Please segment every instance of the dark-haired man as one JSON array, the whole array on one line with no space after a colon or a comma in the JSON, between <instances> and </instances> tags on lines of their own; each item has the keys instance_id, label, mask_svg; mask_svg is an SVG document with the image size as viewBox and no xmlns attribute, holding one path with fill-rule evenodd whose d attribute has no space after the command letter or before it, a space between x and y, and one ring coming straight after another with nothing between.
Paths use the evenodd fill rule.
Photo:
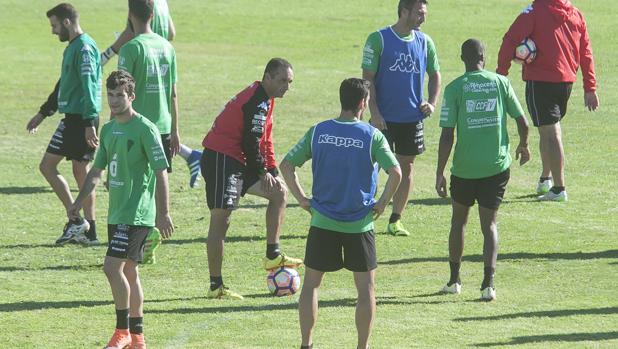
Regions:
<instances>
[{"instance_id":1,"label":"dark-haired man","mask_svg":"<svg viewBox=\"0 0 618 349\"><path fill-rule=\"evenodd\" d=\"M155 225L165 239L173 233L173 225L169 213L168 195L167 162L161 143L160 133L155 125L134 110L131 103L135 98L135 81L126 71L116 71L111 73L106 82L109 107L114 118L103 126L101 132L101 142L93 167L88 174L79 195L68 211L69 218L77 218L84 199L92 192L99 181L103 170L107 167L109 188L108 235L108 248L104 263L104 271L111 286L116 312L116 329L106 348L111 349L129 348L134 349L145 349L143 330L143 293L138 272L138 263L142 261L146 237Z\"/></svg>"},{"instance_id":2,"label":"dark-haired man","mask_svg":"<svg viewBox=\"0 0 618 349\"><path fill-rule=\"evenodd\" d=\"M279 177L274 154L272 130L273 125L272 118L276 98L283 98L294 78L293 68L289 62L281 58L273 58L268 62L261 81L256 81L232 98L215 120L210 130L203 140L204 151L201 160L201 171L206 183L207 204L210 211L210 223L207 242L207 249L210 277L210 288L207 294L207 298L219 298L242 299L241 295L228 289L223 283L222 268L224 241L229 225L232 211L238 207L240 197L247 193L268 199L266 222L267 248L263 263L266 270L274 269L281 266L296 267L302 264L302 260L287 256L280 251L279 246L280 228L282 224L287 200L287 190L283 182Z\"/></svg>"},{"instance_id":3,"label":"dark-haired man","mask_svg":"<svg viewBox=\"0 0 618 349\"><path fill-rule=\"evenodd\" d=\"M80 189L89 169L89 162L93 159L95 150L98 145L97 131L101 106L101 69L98 50L93 39L81 29L77 10L71 4L61 3L46 13L52 28L52 34L57 35L61 42L69 42L63 54L60 79L45 103L41 106L39 112L27 123L27 130L34 134L43 120L58 111L65 114L58 126L39 165L40 170L66 209L74 202L68 183L58 170L58 164L65 158L72 161L73 175ZM84 202L84 219L70 221L66 224L61 236L56 240L56 244L62 245L68 242L77 242L87 245L98 245L95 218L95 196L94 191Z\"/></svg>"},{"instance_id":4,"label":"dark-haired man","mask_svg":"<svg viewBox=\"0 0 618 349\"><path fill-rule=\"evenodd\" d=\"M420 26L425 20L427 9L427 0L400 0L398 7L398 20L394 25L388 26L370 34L363 49L363 77L371 82L371 97L369 104L372 125L381 130L385 135L392 150L396 155L402 170L402 181L393 198L393 208L386 231L393 235L410 235L409 231L405 229L400 219L413 186L414 166L415 157L425 151L423 119L430 116L434 110L439 96L440 84L439 66L435 46L431 38L426 34L419 31ZM428 73L428 89L429 95L426 101L423 96L425 73Z\"/></svg>"},{"instance_id":5,"label":"dark-haired man","mask_svg":"<svg viewBox=\"0 0 618 349\"><path fill-rule=\"evenodd\" d=\"M461 282L459 274L464 244L464 234L470 208L478 201L480 224L484 239L483 251L484 261L484 276L481 286L481 300L491 301L496 298L496 294L493 281L495 272L498 248L497 214L510 176L509 168L512 160L509 151L509 139L506 125L507 114L516 119L519 137L519 143L516 149L516 159L520 159L520 165L526 164L530 157L528 147L528 124L510 83L507 78L485 70L485 50L481 42L475 39L469 39L461 46L461 58L465 65L466 73L449 84L445 90L440 119L442 130L439 147L439 155L436 173L436 190L439 196L447 197L447 182L443 174L453 145L455 129L457 129L457 138L451 171L451 181L452 215L449 242L449 259L451 275L449 281L443 288L442 292L457 294L461 293Z\"/></svg>"},{"instance_id":6,"label":"dark-haired man","mask_svg":"<svg viewBox=\"0 0 618 349\"><path fill-rule=\"evenodd\" d=\"M582 70L584 94L584 105L590 111L595 111L599 105L592 49L585 20L582 13L567 0L534 0L515 20L505 35L499 51L497 73L507 76L516 46L525 38L531 38L539 48L536 58L533 62L523 65L523 79L526 83L525 89L527 106L533 122L539 133L539 147L542 165L542 169L536 190L539 201L554 201L563 202L568 200L564 171L565 159L562 140L561 121L566 114L573 83L576 79L578 68Z\"/></svg>"},{"instance_id":7,"label":"dark-haired man","mask_svg":"<svg viewBox=\"0 0 618 349\"><path fill-rule=\"evenodd\" d=\"M369 81L361 79L351 78L343 81L340 87L341 112L338 118L321 122L311 128L282 161L281 170L289 189L301 207L311 214L311 225L306 245L305 262L306 269L303 286L299 302L299 313L302 341L301 348L309 349L313 346L312 336L317 317L319 288L325 273L345 268L353 272L358 294L355 320L358 334L358 348L367 349L375 312L375 298L374 283L377 264L373 223L389 203L401 179L401 170L382 133L375 128L361 121L369 99ZM306 196L294 169L312 159L313 182L311 199ZM378 165L388 172L389 176L382 194L376 202Z\"/></svg>"}]
</instances>

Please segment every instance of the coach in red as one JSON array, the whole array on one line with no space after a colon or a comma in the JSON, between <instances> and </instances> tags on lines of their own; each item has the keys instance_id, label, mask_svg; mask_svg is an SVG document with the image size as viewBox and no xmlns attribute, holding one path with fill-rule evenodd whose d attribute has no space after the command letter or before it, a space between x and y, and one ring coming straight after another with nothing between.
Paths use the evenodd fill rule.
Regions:
<instances>
[{"instance_id":1,"label":"coach in red","mask_svg":"<svg viewBox=\"0 0 618 349\"><path fill-rule=\"evenodd\" d=\"M221 272L225 237L230 223L231 211L238 207L239 199L247 193L265 198L269 201L266 213L267 250L263 261L266 271L283 266L296 267L302 264L302 260L290 257L280 252L279 245L280 230L287 201L287 190L282 179L279 178L275 160L272 133L272 117L275 99L283 97L293 80L293 69L290 63L280 58L272 58L266 66L262 81L256 81L232 98L215 120L211 129L203 140L204 151L201 160L201 169L206 185L207 203L210 210L210 223L207 242L207 249L210 277L210 289L206 297L214 298L243 299L241 295L230 290L224 286Z\"/></svg>"},{"instance_id":2,"label":"coach in red","mask_svg":"<svg viewBox=\"0 0 618 349\"><path fill-rule=\"evenodd\" d=\"M523 65L523 79L526 83L525 89L527 106L534 124L538 128L540 136L540 151L542 162L542 172L537 187L538 199L542 201L567 201L566 185L564 175L564 153L561 135L560 121L565 116L573 82L576 80L577 72L581 65L583 78L585 107L594 112L600 104L596 91L596 84L593 55L586 24L582 13L567 0L534 0L515 20L505 35L499 53L497 73L507 75L516 46L526 37L531 38L536 44L538 50L536 59L531 63Z\"/></svg>"}]
</instances>

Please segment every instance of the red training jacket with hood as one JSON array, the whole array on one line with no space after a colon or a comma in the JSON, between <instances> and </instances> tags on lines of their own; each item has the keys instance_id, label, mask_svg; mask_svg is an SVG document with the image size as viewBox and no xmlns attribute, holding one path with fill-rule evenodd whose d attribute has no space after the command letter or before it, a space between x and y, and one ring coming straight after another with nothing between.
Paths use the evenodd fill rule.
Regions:
<instances>
[{"instance_id":1,"label":"red training jacket with hood","mask_svg":"<svg viewBox=\"0 0 618 349\"><path fill-rule=\"evenodd\" d=\"M499 52L497 73L507 76L516 47L524 38L529 37L535 42L537 49L536 59L531 63L523 65L523 80L527 80L550 82L574 82L580 65L582 70L584 90L588 92L596 90L596 84L593 55L585 21L582 13L567 0L536 0L525 9L515 20L505 35Z\"/></svg>"}]
</instances>

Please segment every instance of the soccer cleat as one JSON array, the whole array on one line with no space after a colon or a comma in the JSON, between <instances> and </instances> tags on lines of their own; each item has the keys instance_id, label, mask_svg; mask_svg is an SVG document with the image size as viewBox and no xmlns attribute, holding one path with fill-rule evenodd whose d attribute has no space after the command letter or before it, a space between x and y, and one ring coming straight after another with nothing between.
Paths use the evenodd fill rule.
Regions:
<instances>
[{"instance_id":1,"label":"soccer cleat","mask_svg":"<svg viewBox=\"0 0 618 349\"><path fill-rule=\"evenodd\" d=\"M536 190L537 194L541 195L546 194L550 190L553 185L551 178L546 180L537 182L537 188Z\"/></svg>"},{"instance_id":2,"label":"soccer cleat","mask_svg":"<svg viewBox=\"0 0 618 349\"><path fill-rule=\"evenodd\" d=\"M448 283L442 288L441 293L450 294L460 294L461 292L461 283L455 282L449 286Z\"/></svg>"},{"instance_id":3,"label":"soccer cleat","mask_svg":"<svg viewBox=\"0 0 618 349\"><path fill-rule=\"evenodd\" d=\"M66 224L63 230L63 234L54 242L58 245L63 245L71 241L81 243L86 240L85 232L89 230L90 225L86 219L80 218L80 220L70 221Z\"/></svg>"},{"instance_id":4,"label":"soccer cleat","mask_svg":"<svg viewBox=\"0 0 618 349\"><path fill-rule=\"evenodd\" d=\"M273 259L269 259L266 257L263 258L264 268L266 270L270 270L285 266L286 267L296 268L302 265L303 263L302 259L294 258L281 253L280 255Z\"/></svg>"},{"instance_id":5,"label":"soccer cleat","mask_svg":"<svg viewBox=\"0 0 618 349\"><path fill-rule=\"evenodd\" d=\"M410 234L403 226L400 220L397 220L397 221L393 223L389 223L387 227L387 232L392 235L395 236L399 235L404 236L409 236Z\"/></svg>"},{"instance_id":6,"label":"soccer cleat","mask_svg":"<svg viewBox=\"0 0 618 349\"><path fill-rule=\"evenodd\" d=\"M200 160L203 153L199 151L193 150L187 159L187 164L189 168L190 173L190 177L189 186L194 189L196 183L199 179L200 169Z\"/></svg>"},{"instance_id":7,"label":"soccer cleat","mask_svg":"<svg viewBox=\"0 0 618 349\"><path fill-rule=\"evenodd\" d=\"M568 197L566 191L561 191L560 193L556 194L550 190L551 191L549 191L543 195L537 197L538 202L539 201L547 201L564 202L568 201Z\"/></svg>"},{"instance_id":8,"label":"soccer cleat","mask_svg":"<svg viewBox=\"0 0 618 349\"><path fill-rule=\"evenodd\" d=\"M243 300L244 298L243 296L237 293L230 290L226 287L226 286L222 285L221 286L214 290L209 289L207 293L206 298L213 299L224 299Z\"/></svg>"},{"instance_id":9,"label":"soccer cleat","mask_svg":"<svg viewBox=\"0 0 618 349\"><path fill-rule=\"evenodd\" d=\"M161 238L159 230L154 226L150 231L145 240L143 258L142 264L156 264L156 259L155 252L157 248L161 245Z\"/></svg>"},{"instance_id":10,"label":"soccer cleat","mask_svg":"<svg viewBox=\"0 0 618 349\"><path fill-rule=\"evenodd\" d=\"M128 329L116 329L112 337L104 349L131 349L132 339Z\"/></svg>"},{"instance_id":11,"label":"soccer cleat","mask_svg":"<svg viewBox=\"0 0 618 349\"><path fill-rule=\"evenodd\" d=\"M481 297L480 299L484 301L491 301L496 299L496 292L494 287L489 286L481 290Z\"/></svg>"},{"instance_id":12,"label":"soccer cleat","mask_svg":"<svg viewBox=\"0 0 618 349\"><path fill-rule=\"evenodd\" d=\"M131 338L132 342L130 349L146 349L145 339L143 334L131 334Z\"/></svg>"}]
</instances>

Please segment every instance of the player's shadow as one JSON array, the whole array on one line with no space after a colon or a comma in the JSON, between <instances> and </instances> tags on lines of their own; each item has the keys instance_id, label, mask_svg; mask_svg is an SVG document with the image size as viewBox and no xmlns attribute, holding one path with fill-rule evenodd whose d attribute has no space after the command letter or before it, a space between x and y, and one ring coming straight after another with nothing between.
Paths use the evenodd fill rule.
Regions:
<instances>
[{"instance_id":1,"label":"player's shadow","mask_svg":"<svg viewBox=\"0 0 618 349\"><path fill-rule=\"evenodd\" d=\"M24 187L10 186L8 187L0 187L0 194L9 195L35 194L44 193L49 193L53 190L49 187L38 186L34 187Z\"/></svg>"},{"instance_id":2,"label":"player's shadow","mask_svg":"<svg viewBox=\"0 0 618 349\"><path fill-rule=\"evenodd\" d=\"M521 260L525 259L540 260L580 260L603 259L614 259L618 258L618 250L605 250L607 251L591 252L568 252L546 253L530 253L526 252L504 253L498 255L498 260ZM417 257L394 260L379 261L378 264L383 265L393 265L430 262L446 262L449 258L445 255L444 257ZM472 262L483 262L483 256L479 254L463 256L463 261Z\"/></svg>"},{"instance_id":3,"label":"player's shadow","mask_svg":"<svg viewBox=\"0 0 618 349\"><path fill-rule=\"evenodd\" d=\"M24 244L4 245L0 245L0 249L21 249L40 248L54 248L65 247L54 244L47 243L45 244Z\"/></svg>"},{"instance_id":4,"label":"player's shadow","mask_svg":"<svg viewBox=\"0 0 618 349\"><path fill-rule=\"evenodd\" d=\"M239 209L254 209L265 208L269 205L268 204L262 203L251 203L245 204L241 203L238 208ZM285 208L295 208L300 207L297 203L288 203Z\"/></svg>"},{"instance_id":5,"label":"player's shadow","mask_svg":"<svg viewBox=\"0 0 618 349\"><path fill-rule=\"evenodd\" d=\"M414 205L431 206L440 206L451 205L451 200L452 199L448 198L435 197L435 198L413 199L408 201L408 204Z\"/></svg>"},{"instance_id":6,"label":"player's shadow","mask_svg":"<svg viewBox=\"0 0 618 349\"><path fill-rule=\"evenodd\" d=\"M56 266L34 267L24 267L4 266L0 266L0 272L10 272L33 271L65 271L69 270L74 271L82 271L95 270L102 269L103 265L101 264L92 264L88 265L64 265Z\"/></svg>"},{"instance_id":7,"label":"player's shadow","mask_svg":"<svg viewBox=\"0 0 618 349\"><path fill-rule=\"evenodd\" d=\"M97 300L59 301L31 301L0 304L0 313L5 312L28 311L32 311L50 309L69 309L83 307L92 307L113 305L113 301L111 300ZM144 300L145 303L162 303L180 301L191 301L204 298L201 296L199 297L191 297L177 298Z\"/></svg>"},{"instance_id":8,"label":"player's shadow","mask_svg":"<svg viewBox=\"0 0 618 349\"><path fill-rule=\"evenodd\" d=\"M214 306L195 308L158 309L152 309L146 310L147 313L164 314L196 314L219 313L244 312L254 312L280 310L296 310L298 307L297 301L288 303L274 304L235 306ZM345 298L333 300L320 300L319 303L320 308L339 307L356 307L356 298ZM378 306L383 305L407 305L417 303L395 297L377 297L376 302ZM256 294L252 295L248 295L247 298L272 298L272 296L265 294Z\"/></svg>"},{"instance_id":9,"label":"player's shadow","mask_svg":"<svg viewBox=\"0 0 618 349\"><path fill-rule=\"evenodd\" d=\"M521 318L526 318L537 317L548 318L572 316L583 315L609 315L618 314L618 306L612 307L597 308L583 309L572 309L550 310L545 311L523 312L490 316L468 317L455 318L454 321L460 321L464 322L471 321L486 321L503 320Z\"/></svg>"},{"instance_id":10,"label":"player's shadow","mask_svg":"<svg viewBox=\"0 0 618 349\"><path fill-rule=\"evenodd\" d=\"M256 241L265 241L266 239L265 233L261 235L245 236L232 236L226 237L225 242L228 243L253 242ZM207 243L207 237L199 237L201 238L187 239L173 239L165 240L162 244L182 245L186 244L201 243ZM307 235L282 235L279 240L284 240L305 239Z\"/></svg>"},{"instance_id":11,"label":"player's shadow","mask_svg":"<svg viewBox=\"0 0 618 349\"><path fill-rule=\"evenodd\" d=\"M501 202L504 204L516 203L529 202L538 202L537 198L539 194L525 194L527 195L523 195L517 196L513 198L508 197Z\"/></svg>"},{"instance_id":12,"label":"player's shadow","mask_svg":"<svg viewBox=\"0 0 618 349\"><path fill-rule=\"evenodd\" d=\"M514 337L508 342L495 342L474 344L473 346L480 347L500 347L513 345L532 344L537 344L547 342L576 342L591 341L596 342L606 340L611 340L618 339L618 331L611 332L576 333L560 334L532 335L534 336L520 336Z\"/></svg>"}]
</instances>

